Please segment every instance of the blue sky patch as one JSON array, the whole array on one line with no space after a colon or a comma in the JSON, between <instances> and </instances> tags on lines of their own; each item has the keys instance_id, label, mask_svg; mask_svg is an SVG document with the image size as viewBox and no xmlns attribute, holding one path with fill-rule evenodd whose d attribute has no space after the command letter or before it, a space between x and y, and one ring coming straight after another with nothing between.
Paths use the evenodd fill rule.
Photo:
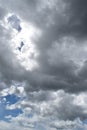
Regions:
<instances>
[{"instance_id":1,"label":"blue sky patch","mask_svg":"<svg viewBox=\"0 0 87 130\"><path fill-rule=\"evenodd\" d=\"M20 98L13 94L11 95L4 96L4 97L6 100L6 102L9 102L9 105L14 104L18 101L20 100Z\"/></svg>"},{"instance_id":2,"label":"blue sky patch","mask_svg":"<svg viewBox=\"0 0 87 130\"><path fill-rule=\"evenodd\" d=\"M12 27L18 31L19 33L22 29L22 28L20 24L20 20L16 15L12 15L7 18L8 22L9 24L10 22L11 27Z\"/></svg>"},{"instance_id":3,"label":"blue sky patch","mask_svg":"<svg viewBox=\"0 0 87 130\"><path fill-rule=\"evenodd\" d=\"M84 121L83 119L83 124L87 124L87 119L85 119Z\"/></svg>"},{"instance_id":4,"label":"blue sky patch","mask_svg":"<svg viewBox=\"0 0 87 130\"><path fill-rule=\"evenodd\" d=\"M9 120L4 117L7 116L12 115L10 116L15 117L22 113L23 113L22 110L17 108L15 109L10 110L6 109L7 102L9 105L15 104L18 100L19 101L20 98L13 94L14 95L8 95L0 98L0 102L1 100L0 105L0 120L6 120L4 121Z\"/></svg>"}]
</instances>

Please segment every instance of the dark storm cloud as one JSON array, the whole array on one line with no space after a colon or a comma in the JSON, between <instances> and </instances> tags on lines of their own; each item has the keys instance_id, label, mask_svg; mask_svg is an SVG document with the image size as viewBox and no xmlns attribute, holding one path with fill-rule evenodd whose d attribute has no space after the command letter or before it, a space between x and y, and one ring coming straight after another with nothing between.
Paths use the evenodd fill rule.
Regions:
<instances>
[{"instance_id":1,"label":"dark storm cloud","mask_svg":"<svg viewBox=\"0 0 87 130\"><path fill-rule=\"evenodd\" d=\"M87 13L87 4L86 0L82 1L83 0L75 0L77 1L69 0L71 1L67 0L57 1L53 2L52 0L46 2L38 0L37 1L37 3L35 0L31 1L29 0L24 1L20 1L20 0L16 2L15 3L10 0L8 1L8 5L6 4L6 0L3 0L2 2L6 8L7 5L9 7L9 11L12 11L18 14L23 18L30 21L35 24L39 27L44 28L46 29L47 25L51 25L51 27L53 31L49 30L53 35L54 37L55 35L53 34L60 35L69 35L84 36L86 35L86 29Z\"/></svg>"},{"instance_id":2,"label":"dark storm cloud","mask_svg":"<svg viewBox=\"0 0 87 130\"><path fill-rule=\"evenodd\" d=\"M67 2L69 5L68 12L70 13L68 13L70 18L69 25L68 24L70 32L74 34L76 33L77 36L82 37L86 37L87 33L87 1L85 0L71 0L69 1L67 0Z\"/></svg>"},{"instance_id":3,"label":"dark storm cloud","mask_svg":"<svg viewBox=\"0 0 87 130\"><path fill-rule=\"evenodd\" d=\"M72 120L72 122L77 118L81 118L83 120L87 118L87 114L86 109L87 109L86 102L86 98L84 102L83 94L82 97L79 101L80 105L79 104L77 99L76 99L76 94L87 90L87 47L86 43L87 41L86 37L87 33L87 4L86 0L54 0L56 1L51 0L47 1L41 0L14 0L7 0L0 1L2 6L0 7L1 19L2 20L8 16L8 11L10 15L11 14L15 14L15 17L18 16L22 22L30 22L33 27L37 27L42 32L39 38L34 36L32 44L35 44L36 49L40 55L35 59L38 64L38 68L34 69L31 71L27 70L21 65L11 47L12 41L12 30L6 29L3 20L0 24L0 78L1 84L0 90L5 89L13 81L22 82L24 88L23 92L26 93L26 99L22 99L24 100L17 103L20 105L23 110L29 108L35 112L40 114L41 118L46 118L46 120L51 117L56 120L56 119L67 120ZM18 20L18 24L14 23L13 28L16 28L18 31L18 27L20 24L20 20ZM61 125L61 128L64 128L64 125ZM61 88L63 91L63 93L60 92ZM19 47L20 51L23 48ZM14 19L12 16L12 23ZM77 102L74 102L75 98ZM26 47L26 43L24 42L24 43ZM70 126L73 124L71 122ZM82 98L82 102L80 101ZM57 126L58 129L58 123ZM14 105L16 108L15 104Z\"/></svg>"},{"instance_id":4,"label":"dark storm cloud","mask_svg":"<svg viewBox=\"0 0 87 130\"><path fill-rule=\"evenodd\" d=\"M78 46L77 48L77 44L80 44L85 41L83 40L79 42L78 40L86 36L86 24L84 19L86 19L86 1L81 2L83 1L82 0L78 1L79 0L74 1L70 0L69 2L68 1L56 1L52 3L50 0L48 5L47 2L39 1L39 0L36 2L35 0L31 1L21 1L13 2L9 0L7 5L5 2L7 1L3 0L2 3L4 3L5 7L9 7L9 11L13 12L26 21L28 21L28 20L33 24L40 28L42 32L42 34L40 38L36 41L34 41L35 44L40 55L39 56L36 60L38 61L39 67L38 69L31 72L24 70L23 71L22 76L19 68L18 71L13 71L9 72L9 71L2 72L8 75L8 72L13 74L13 78L11 78L12 76L11 74L10 78L16 80L18 79L25 80L26 80L26 85L25 90L28 91L36 91L40 89L49 90L56 90L63 89L69 92L74 92L83 91L87 89L86 86L86 81L84 78L86 71L83 71L84 65L80 68L75 62L75 61L70 53L68 54L69 49L74 43L78 52L79 48ZM62 40L63 36L71 39L67 44L67 40ZM66 42L65 44L67 45L65 53L62 49L63 47L64 49L64 42ZM9 68L6 62L10 61L6 61L5 65L7 65L5 68ZM14 65L10 67L10 69L14 67ZM73 36L78 36L77 39ZM74 49L72 48L73 49L72 53L74 53ZM10 59L14 59L12 56ZM71 38L69 37L73 37L73 40ZM61 46L56 46L56 44ZM75 39L75 43L74 42Z\"/></svg>"},{"instance_id":5,"label":"dark storm cloud","mask_svg":"<svg viewBox=\"0 0 87 130\"><path fill-rule=\"evenodd\" d=\"M61 45L59 50L58 49L55 56L54 54L56 50L52 50L51 53L53 60L54 58L53 63L50 63L50 57L48 54L48 52L52 47L55 42L58 41L57 44L63 44L58 40L65 36L71 36L75 38L77 37L75 45L80 44L84 42L84 40L81 41L83 42L78 42L79 38L80 40L83 39L85 36L85 39L87 34L86 32L87 28L86 30L87 11L87 4L86 0L84 1L80 0L74 1L70 0L72 1L66 1L66 10L65 8L66 13L65 14L66 18L61 14L61 17L60 16L55 10L54 13L54 23L56 23L52 25L46 29L45 29L43 34L41 38L38 42L38 49L40 52L39 62L40 66L39 71L44 75L46 75L41 85L38 86L44 86L41 88L46 89L51 89L53 88L54 90L59 89L64 89L71 92L83 91L87 89L86 84L86 80L84 79L84 75L86 75L86 70L87 68L84 62L82 68L79 68L79 66L75 64L75 62L72 58L67 60L68 59L64 59L65 56L64 55L60 55L59 51L60 49L61 51ZM69 49L67 47L67 54ZM78 69L81 69L79 73ZM61 18L61 19L60 20L57 18ZM74 44L72 43L71 43L69 44ZM74 54L74 49L73 52ZM59 57L57 58L54 57ZM65 20L63 19L65 18ZM62 53L64 53L63 51ZM72 55L71 53L70 55ZM84 60L86 60L85 58Z\"/></svg>"},{"instance_id":6,"label":"dark storm cloud","mask_svg":"<svg viewBox=\"0 0 87 130\"><path fill-rule=\"evenodd\" d=\"M29 20L33 23L34 23L41 29L42 33L41 37L36 41L35 40L35 44L40 54L37 60L40 67L36 70L32 71L32 73L28 71L22 69L24 72L21 74L21 68L17 66L18 67L13 70L14 66L16 62L10 63L8 59L15 59L13 55L14 54L9 54L9 49L5 49L8 47L4 47L4 51L7 55L6 54L7 59L4 62L4 58L2 58L1 63L1 69L2 75L7 75L9 80L11 79L16 80L20 79L22 80L26 80L27 85L25 88L26 91L43 89L46 90L54 90L63 89L70 92L75 92L82 91L86 90L86 81L84 78L84 76L86 72L86 66L84 64L81 69L75 62L73 58L71 57L68 58L68 53L70 47L73 43L74 42L70 43L69 47L67 46L66 48L66 52L62 51L59 51L64 47L63 42L65 42L65 39L62 43L61 40L64 36L65 37L69 38L71 36L76 41L75 43L77 47L79 36L78 39L75 39L74 34L79 35L81 40L86 34L86 27L85 23L86 17L86 1L77 1L79 0L73 1L63 1L59 3L57 1L52 4L50 0L50 3L51 7L47 4L42 1L25 1L27 2L21 1L15 2L15 3L9 0L7 5L6 3L4 8L9 7L9 13L10 11L16 13L17 13L18 16L25 19L25 20ZM55 43L60 46L56 47ZM63 8L63 4L65 4L65 8ZM72 48L73 49L72 53L74 53L74 49ZM84 66L85 66L85 70L84 71ZM5 1L1 2L4 3ZM66 46L67 42L66 40ZM60 10L57 9L59 8ZM5 42L7 41L2 41ZM58 48L57 50L55 49Z\"/></svg>"}]
</instances>

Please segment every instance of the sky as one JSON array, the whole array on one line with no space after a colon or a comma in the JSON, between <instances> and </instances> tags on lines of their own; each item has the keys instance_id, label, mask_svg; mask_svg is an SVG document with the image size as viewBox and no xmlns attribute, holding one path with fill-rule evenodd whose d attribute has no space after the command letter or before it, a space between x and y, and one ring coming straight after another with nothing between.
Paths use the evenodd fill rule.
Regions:
<instances>
[{"instance_id":1,"label":"sky","mask_svg":"<svg viewBox=\"0 0 87 130\"><path fill-rule=\"evenodd\" d=\"M0 0L0 129L3 130L60 130L87 130L87 0Z\"/></svg>"}]
</instances>

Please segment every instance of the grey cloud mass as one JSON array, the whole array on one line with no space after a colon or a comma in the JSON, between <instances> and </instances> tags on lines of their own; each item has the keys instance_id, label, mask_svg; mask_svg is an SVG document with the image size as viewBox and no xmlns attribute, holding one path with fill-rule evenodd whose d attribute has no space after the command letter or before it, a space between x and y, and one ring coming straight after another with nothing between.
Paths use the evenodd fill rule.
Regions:
<instances>
[{"instance_id":1,"label":"grey cloud mass","mask_svg":"<svg viewBox=\"0 0 87 130\"><path fill-rule=\"evenodd\" d=\"M86 102L82 93L86 94L87 88L87 30L87 0L54 0L56 1L50 0L45 1L43 0L24 0L26 1L20 0L5 0L0 0L0 82L1 80L0 87L0 91L4 91L5 88L9 89L12 84L13 86L13 81L18 83L22 81L24 90L23 91L27 98L22 101L18 102L14 107L20 106L23 111L27 108L34 113L36 112L36 117L39 113L41 118L36 120L42 119L42 122L47 120L49 118L52 122L55 117L55 120L61 120L64 121L59 123L63 125L60 125L58 123L54 123L49 124L53 130L58 129L67 129L68 126L70 130L73 124L72 130L77 129L77 127L84 130L87 128L87 126L82 127L81 122L87 118L87 110L86 112L87 107ZM36 35L32 36L31 44L35 46L36 51L38 52L38 56L34 59L39 66L31 70L29 70L21 64L21 61L17 59L20 58L23 53L24 49L20 53L18 58L12 46L14 43L13 39L15 31L14 32L13 28L19 31L17 32L20 36L22 30L22 26L21 22L23 22L33 26L40 30L41 34L38 38L37 36L38 32L36 29ZM8 18L9 14L15 14L16 21L12 21L15 19L10 16L11 27L5 23ZM79 94L82 96L82 100L81 104L77 103L77 98ZM79 126L74 127L77 123ZM33 120L37 119L35 116ZM21 31L18 30L20 28ZM26 35L28 35L26 31ZM74 102L76 98L76 102ZM26 47L26 42L25 45Z\"/></svg>"}]
</instances>

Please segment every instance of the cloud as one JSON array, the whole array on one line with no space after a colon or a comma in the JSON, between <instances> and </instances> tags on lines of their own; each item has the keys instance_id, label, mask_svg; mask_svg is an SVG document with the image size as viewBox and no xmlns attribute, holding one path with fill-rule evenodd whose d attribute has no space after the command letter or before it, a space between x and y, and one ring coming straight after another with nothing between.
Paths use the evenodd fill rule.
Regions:
<instances>
[{"instance_id":1,"label":"cloud","mask_svg":"<svg viewBox=\"0 0 87 130\"><path fill-rule=\"evenodd\" d=\"M69 0L71 1L57 0L53 1L53 0L44 1L38 0L24 0L16 0L14 1L8 0L8 3L6 0L0 1L0 61L0 90L1 96L6 96L10 94L13 94L21 98L21 100L11 105L5 106L9 109L20 108L24 111L23 115L19 115L15 118L11 117L10 121L18 121L23 125L23 130L27 130L26 126L34 130L33 126L36 124L41 124L41 128L46 122L46 128L44 129L50 128L53 130L61 128L62 129L72 129L72 130L80 128L85 130L87 126L81 122L87 118L87 107L86 103L87 79L87 41L86 37L87 33L86 28L87 18L87 4L86 0ZM29 37L28 31L26 31L24 35L20 33L24 29L26 30L24 25L26 25L27 30L30 30L31 25L36 30L32 31L33 35ZM3 129L6 129L3 124L7 123L6 124L7 128L14 126L12 122L8 123L4 122L1 122ZM22 51L17 52L17 49L22 40L24 44ZM27 46L30 44L35 47L34 52L30 51L29 47L33 50L31 46ZM31 69L29 69L31 63L34 67L36 62L38 66ZM31 60L29 57L29 52L32 53ZM22 126L19 126L19 123L15 129L21 128ZM9 17L8 19L8 14L16 14ZM32 115L29 123L29 117L25 117ZM11 25L11 26L8 25L7 18ZM20 38L15 41L15 37ZM19 31L17 33L15 29ZM34 55L37 54L37 56ZM52 121L55 120L55 122Z\"/></svg>"},{"instance_id":2,"label":"cloud","mask_svg":"<svg viewBox=\"0 0 87 130\"><path fill-rule=\"evenodd\" d=\"M36 58L39 67L35 71L35 68L32 72L27 71L22 67L19 64L17 60L15 55L13 53L10 48L7 51L4 46L4 50L6 54L6 51L8 56L12 61L10 63L14 65L9 66L9 62L3 63L4 65L9 69L2 72L4 76L8 75L9 80L16 80L25 81L26 79L26 85L25 90L28 91L36 91L40 89L49 90L56 90L63 89L66 91L72 92L76 92L81 91L81 86L83 86L82 89L83 92L86 89L85 84L85 82L82 76L84 74L80 74L82 69L81 64L83 64L86 59L86 52L85 47L86 49L86 43L85 45L86 40L80 41L85 43L84 44L84 48L82 45L82 51L80 46L78 47L79 41L72 35L68 35L68 29L66 28L67 33L65 32L64 31L64 27L68 27L67 26L68 22L67 21L67 19L69 19L64 17L67 15L66 9L67 3L58 1L58 5L57 6L57 1L53 2L52 1L48 2L40 2L40 6L39 8L38 3L40 1L35 2L35 1L30 2L26 1L24 4L23 1L20 1L12 7L11 4L13 4L10 0L7 5L5 3L5 7L7 6L9 7L9 11L12 11L20 17L22 21L24 17L26 22L28 19L32 24L33 25L37 26L42 31L42 35L38 39L34 39L34 41L32 41L35 45L39 53L39 55L37 59ZM43 19L46 12L46 17L47 21L42 25L41 26L39 22L36 21L37 18L42 24L41 20L43 16ZM34 19L31 18L30 21L28 18L31 11L34 7L35 4L35 9L36 11L31 13L32 17L34 15L33 14L37 16L38 17L33 17ZM23 10L19 10L19 5L22 6L26 13L27 17L24 15L24 11ZM31 5L29 14L27 14L27 7L29 6ZM50 23L50 20L47 19L54 19L54 22ZM73 55L70 54L70 51L72 51ZM51 11L52 13L53 11L52 15L49 15ZM72 28L69 30L73 32ZM33 22L37 23L35 25ZM65 23L64 24L64 19L65 19ZM10 44L10 41L7 42ZM78 53L77 51L76 53L77 49L78 48ZM7 37L5 37L6 41ZM60 19L60 20L57 19L61 18ZM15 59L15 61L12 60ZM79 62L79 64L76 63ZM61 5L61 10L60 8ZM81 56L78 55L80 54ZM8 70L10 69L11 71Z\"/></svg>"},{"instance_id":3,"label":"cloud","mask_svg":"<svg viewBox=\"0 0 87 130\"><path fill-rule=\"evenodd\" d=\"M44 92L43 92L35 93L31 94L34 96L29 96L33 99L29 99L18 102L18 104L14 104L14 105L17 109L17 105L20 105L24 113L22 114L20 114L16 117L11 117L10 120L11 123L17 123L17 126L21 124L21 126L25 127L26 128L36 128L36 126L35 124L44 126L45 127L53 130L58 129L65 129L63 130L69 129L74 130L79 129L77 130L81 129L85 130L87 127L87 125L83 123L83 119L84 121L87 117L87 113L86 108L87 110L86 99L86 92L85 94L83 93L78 95L74 95L66 94L66 93L62 91L58 92L60 91L56 92L47 92L44 94L48 95L48 98L44 98L43 96ZM43 100L38 100L39 98L41 99L40 93L41 93L42 97ZM37 99L37 95L39 95L38 97ZM37 100L35 100L36 98Z\"/></svg>"},{"instance_id":4,"label":"cloud","mask_svg":"<svg viewBox=\"0 0 87 130\"><path fill-rule=\"evenodd\" d=\"M34 116L35 112L37 116L39 115L38 119L37 120L40 118L40 121L42 118L42 121L47 119L52 119L56 120L57 119L62 120L66 120L64 121L70 120L74 121L75 119L80 118L82 121L86 119L87 117L87 113L86 109L87 109L86 101L87 97L86 96L86 92L84 95L84 93L77 95L70 94L66 93L63 91L52 92L50 91L41 91L37 92L33 92L29 93L28 94L29 97L28 97L22 100L20 100L14 104L10 105L11 104L7 105L7 108L8 110L16 108L21 108L23 112L27 114L31 114L31 112Z\"/></svg>"},{"instance_id":5,"label":"cloud","mask_svg":"<svg viewBox=\"0 0 87 130\"><path fill-rule=\"evenodd\" d=\"M80 39L80 37L83 38L81 37L85 38L87 34L86 26L87 16L87 12L86 14L87 10L87 1L85 0L84 1L80 0L81 1L78 0L74 1L76 0L72 1L73 0L69 1L68 12L70 13L68 13L70 17L69 22L69 31L74 34L76 34Z\"/></svg>"},{"instance_id":6,"label":"cloud","mask_svg":"<svg viewBox=\"0 0 87 130\"><path fill-rule=\"evenodd\" d=\"M8 123L4 121L1 121L0 124L2 128L2 130L10 130L11 127L13 130L19 130L20 128L24 130L28 130L30 128L24 128L19 125L12 123Z\"/></svg>"}]
</instances>

